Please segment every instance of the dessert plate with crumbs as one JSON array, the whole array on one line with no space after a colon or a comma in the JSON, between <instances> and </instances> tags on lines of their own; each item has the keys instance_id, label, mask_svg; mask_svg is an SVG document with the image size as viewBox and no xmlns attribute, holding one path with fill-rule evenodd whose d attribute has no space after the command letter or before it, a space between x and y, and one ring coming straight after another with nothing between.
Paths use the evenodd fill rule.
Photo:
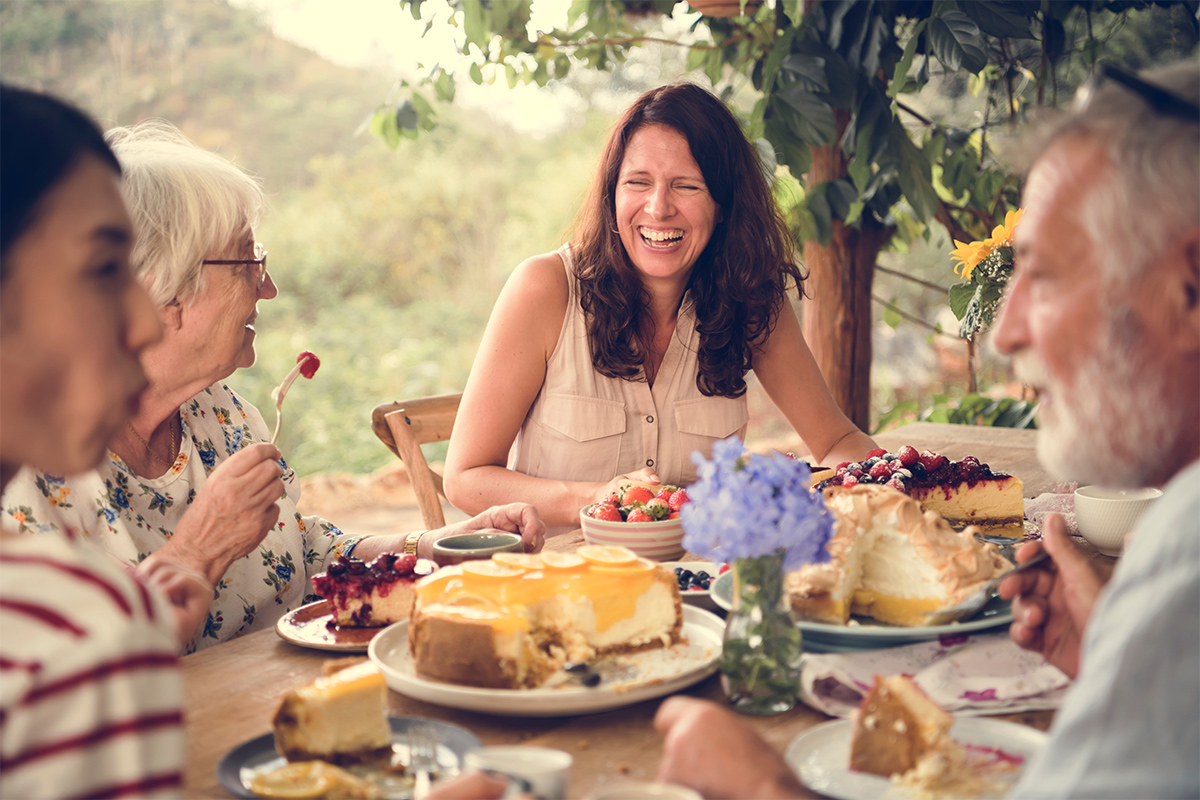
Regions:
<instances>
[{"instance_id":1,"label":"dessert plate with crumbs","mask_svg":"<svg viewBox=\"0 0 1200 800\"><path fill-rule=\"evenodd\" d=\"M844 653L879 649L967 634L1009 624L1013 621L1011 603L997 597L988 602L978 613L968 619L943 625L919 627L907 627L887 625L868 617L851 617L850 623L845 626L804 620L796 620L801 631L804 651L818 653ZM732 608L732 572L728 570L711 583L712 602L727 611Z\"/></svg>"},{"instance_id":2,"label":"dessert plate with crumbs","mask_svg":"<svg viewBox=\"0 0 1200 800\"><path fill-rule=\"evenodd\" d=\"M1027 761L1043 746L1046 736L1044 732L1020 724L982 717L962 717L955 720L949 735L966 748L971 776L983 779L973 785L980 791L951 791L945 796L894 784L888 778L849 769L850 750L854 727L853 720L833 720L808 729L795 738L786 750L785 759L802 783L822 796L844 800L913 800L940 796L982 798L1004 797L1019 780Z\"/></svg>"},{"instance_id":3,"label":"dessert plate with crumbs","mask_svg":"<svg viewBox=\"0 0 1200 800\"><path fill-rule=\"evenodd\" d=\"M302 606L283 616L275 625L276 633L287 642L300 646L314 649L352 653L365 653L372 638L386 627L340 627L332 624L332 606L327 600L320 600Z\"/></svg>"},{"instance_id":4,"label":"dessert plate with crumbs","mask_svg":"<svg viewBox=\"0 0 1200 800\"><path fill-rule=\"evenodd\" d=\"M553 675L547 685L534 689L489 689L425 679L416 674L408 642L408 622L399 622L387 628L372 641L368 651L371 659L381 671L390 689L408 697L439 705L504 716L531 717L552 717L601 712L674 693L701 681L716 671L719 666L725 622L713 613L684 603L683 610L683 641L667 648L601 659L592 667L601 677L599 685L590 688L573 679L556 683Z\"/></svg>"},{"instance_id":5,"label":"dessert plate with crumbs","mask_svg":"<svg viewBox=\"0 0 1200 800\"><path fill-rule=\"evenodd\" d=\"M408 749L408 733L410 728L420 725L432 728L437 738L436 756L439 768L434 781L458 775L466 753L481 746L481 741L466 729L437 720L408 717L388 717L393 734L393 768L389 770L376 765L354 765L342 768L374 785L379 791L379 797L400 800L413 797L413 779L406 768L410 761ZM217 778L221 786L237 798L256 798L261 797L250 789L255 777L273 772L288 763L275 749L273 735L268 733L239 745L224 756L217 766ZM281 793L273 796L312 796L307 794L286 795Z\"/></svg>"}]
</instances>

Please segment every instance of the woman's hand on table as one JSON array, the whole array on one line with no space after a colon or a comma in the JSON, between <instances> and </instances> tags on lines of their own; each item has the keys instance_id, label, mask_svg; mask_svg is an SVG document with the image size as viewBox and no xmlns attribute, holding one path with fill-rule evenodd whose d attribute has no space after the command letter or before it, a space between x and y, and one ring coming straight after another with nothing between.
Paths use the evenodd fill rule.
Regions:
<instances>
[{"instance_id":1,"label":"woman's hand on table","mask_svg":"<svg viewBox=\"0 0 1200 800\"><path fill-rule=\"evenodd\" d=\"M659 766L657 780L689 786L707 797L732 798L811 798L779 753L733 712L712 702L679 695L667 698L660 706L654 720L655 727L664 738L662 759Z\"/></svg>"},{"instance_id":2,"label":"woman's hand on table","mask_svg":"<svg viewBox=\"0 0 1200 800\"><path fill-rule=\"evenodd\" d=\"M204 576L192 570L173 563L160 555L161 551L148 557L139 564L136 573L145 583L159 592L169 602L178 643L181 648L192 639L207 619L209 609L214 598L214 589Z\"/></svg>"},{"instance_id":3,"label":"woman's hand on table","mask_svg":"<svg viewBox=\"0 0 1200 800\"><path fill-rule=\"evenodd\" d=\"M544 543L546 528L534 506L526 503L512 503L492 507L464 522L449 525L435 532L437 540L450 535L482 531L497 530L519 534L522 539L523 550L528 553L540 552Z\"/></svg>"},{"instance_id":4,"label":"woman's hand on table","mask_svg":"<svg viewBox=\"0 0 1200 800\"><path fill-rule=\"evenodd\" d=\"M445 782L439 782L428 796L429 800L498 800L506 795L509 780L482 772L473 772L464 774ZM529 795L521 794L518 798L529 798Z\"/></svg>"},{"instance_id":5,"label":"woman's hand on table","mask_svg":"<svg viewBox=\"0 0 1200 800\"><path fill-rule=\"evenodd\" d=\"M1013 600L1014 621L1010 627L1010 637L1022 648L1040 653L1049 662L1073 679L1077 676L1082 635L1097 599L1106 582L1093 560L1069 539L1065 523L1059 514L1050 514L1046 519L1042 541L1026 543L1017 552L1018 562L1025 561L1044 549L1050 553L1056 571L1038 567L1005 579L999 586L1000 597Z\"/></svg>"},{"instance_id":6,"label":"woman's hand on table","mask_svg":"<svg viewBox=\"0 0 1200 800\"><path fill-rule=\"evenodd\" d=\"M213 471L184 516L171 539L162 549L169 560L201 573L214 585L218 582L232 563L253 551L278 521L280 512L277 502L284 494L279 450L272 444L258 443L247 447L231 456Z\"/></svg>"}]
</instances>

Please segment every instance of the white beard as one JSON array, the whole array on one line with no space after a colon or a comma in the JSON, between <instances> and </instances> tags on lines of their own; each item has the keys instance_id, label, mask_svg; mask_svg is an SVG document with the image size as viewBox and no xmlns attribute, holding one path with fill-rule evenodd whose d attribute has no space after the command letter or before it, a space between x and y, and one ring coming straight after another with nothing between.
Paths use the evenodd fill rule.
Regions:
<instances>
[{"instance_id":1,"label":"white beard","mask_svg":"<svg viewBox=\"0 0 1200 800\"><path fill-rule=\"evenodd\" d=\"M1038 457L1047 470L1058 479L1118 487L1141 487L1162 471L1160 462L1170 451L1176 425L1176 410L1163 405L1171 395L1166 390L1167 376L1144 372L1144 364L1154 362L1142 357L1135 328L1126 317L1108 323L1090 357L1080 362L1071 388L1051 376L1033 351L1022 351L1013 358L1018 378L1049 393L1038 413Z\"/></svg>"}]
</instances>

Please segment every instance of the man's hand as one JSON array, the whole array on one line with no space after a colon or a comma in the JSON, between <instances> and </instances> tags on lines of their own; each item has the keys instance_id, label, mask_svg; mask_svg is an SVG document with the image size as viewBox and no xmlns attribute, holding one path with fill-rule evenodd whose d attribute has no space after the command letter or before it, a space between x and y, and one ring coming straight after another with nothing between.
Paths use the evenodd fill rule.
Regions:
<instances>
[{"instance_id":1,"label":"man's hand","mask_svg":"<svg viewBox=\"0 0 1200 800\"><path fill-rule=\"evenodd\" d=\"M231 564L254 550L279 519L280 511L277 501L285 494L279 464L280 452L271 444L261 443L249 446L231 456L213 471L180 522L170 541L163 549L168 560L202 573L212 585L218 583Z\"/></svg>"},{"instance_id":2,"label":"man's hand","mask_svg":"<svg viewBox=\"0 0 1200 800\"><path fill-rule=\"evenodd\" d=\"M171 562L160 555L161 550L140 563L135 573L149 586L166 598L170 604L178 645L182 648L192 639L207 618L209 609L214 597L214 588L200 574Z\"/></svg>"},{"instance_id":3,"label":"man's hand","mask_svg":"<svg viewBox=\"0 0 1200 800\"><path fill-rule=\"evenodd\" d=\"M494 506L465 522L450 525L435 532L435 540L454 534L492 530L499 530L519 534L522 539L523 550L528 553L540 552L544 543L546 528L534 506L524 503L514 503L500 506Z\"/></svg>"},{"instance_id":4,"label":"man's hand","mask_svg":"<svg viewBox=\"0 0 1200 800\"><path fill-rule=\"evenodd\" d=\"M1050 555L1057 571L1037 567L1006 579L1000 584L1000 597L1013 600L1014 621L1010 627L1010 637L1022 648L1041 653L1046 660L1074 679L1078 674L1080 649L1084 630L1100 592L1107 581L1093 561L1069 539L1063 518L1056 513L1046 517L1042 542L1025 543L1017 552L1018 561L1028 560L1044 548Z\"/></svg>"},{"instance_id":5,"label":"man's hand","mask_svg":"<svg viewBox=\"0 0 1200 800\"><path fill-rule=\"evenodd\" d=\"M732 712L711 702L680 695L668 698L659 708L653 724L664 738L664 751L658 773L658 780L689 786L707 797L722 798L811 798L781 756L753 730Z\"/></svg>"}]
</instances>

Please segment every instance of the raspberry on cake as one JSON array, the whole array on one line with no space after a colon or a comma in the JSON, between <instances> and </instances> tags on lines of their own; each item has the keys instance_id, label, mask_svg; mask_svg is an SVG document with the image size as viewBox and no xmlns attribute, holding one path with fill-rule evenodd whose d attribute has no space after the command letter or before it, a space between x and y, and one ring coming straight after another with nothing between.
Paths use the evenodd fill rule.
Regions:
<instances>
[{"instance_id":1,"label":"raspberry on cake","mask_svg":"<svg viewBox=\"0 0 1200 800\"><path fill-rule=\"evenodd\" d=\"M290 761L318 760L338 764L348 764L377 760L390 760L392 752L392 732L386 716L386 683L376 667L369 662L363 662L286 693L273 719L275 744L278 752Z\"/></svg>"},{"instance_id":2,"label":"raspberry on cake","mask_svg":"<svg viewBox=\"0 0 1200 800\"><path fill-rule=\"evenodd\" d=\"M681 640L682 622L681 598L674 573L655 562L640 558L626 548L583 546L574 554L548 553L516 559L500 554L489 561L473 561L442 569L418 581L408 638L417 674L425 678L488 688L530 688L539 686L568 662L589 662L598 657L666 647Z\"/></svg>"},{"instance_id":3,"label":"raspberry on cake","mask_svg":"<svg viewBox=\"0 0 1200 800\"><path fill-rule=\"evenodd\" d=\"M939 515L924 511L915 499L881 486L860 486L825 490L825 504L835 518L835 530L827 545L831 560L823 564L809 564L785 577L794 612L803 619L845 625L853 613L901 626L923 626L932 613L954 606L996 575L1012 566L992 544L978 541L973 526L957 533Z\"/></svg>"},{"instance_id":4,"label":"raspberry on cake","mask_svg":"<svg viewBox=\"0 0 1200 800\"><path fill-rule=\"evenodd\" d=\"M843 462L816 484L818 489L880 483L917 499L926 510L939 514L952 522L988 526L1020 524L1024 516L1023 486L1019 478L993 470L973 456L966 456L960 461L951 461L946 457L927 450L919 453L914 447L906 445L893 454L882 451L872 451L872 455L862 462Z\"/></svg>"},{"instance_id":5,"label":"raspberry on cake","mask_svg":"<svg viewBox=\"0 0 1200 800\"><path fill-rule=\"evenodd\" d=\"M352 557L342 556L327 566L326 572L313 576L312 581L314 592L330 602L333 609L333 623L344 627L370 627L386 625L408 619L413 605L413 587L418 577L415 572L417 557L412 555L382 554L368 564Z\"/></svg>"}]
</instances>

